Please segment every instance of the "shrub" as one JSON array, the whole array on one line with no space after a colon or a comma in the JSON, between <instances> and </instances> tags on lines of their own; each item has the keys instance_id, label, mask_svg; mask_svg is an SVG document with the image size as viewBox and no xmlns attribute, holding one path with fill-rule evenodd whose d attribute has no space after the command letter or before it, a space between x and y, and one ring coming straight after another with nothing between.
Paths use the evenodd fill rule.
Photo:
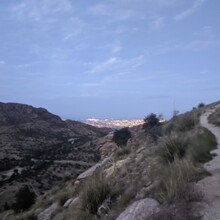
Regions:
<instances>
[{"instance_id":1,"label":"shrub","mask_svg":"<svg viewBox=\"0 0 220 220\"><path fill-rule=\"evenodd\" d=\"M217 108L214 113L209 116L208 119L209 123L211 123L215 125L220 127L220 108Z\"/></svg>"},{"instance_id":2,"label":"shrub","mask_svg":"<svg viewBox=\"0 0 220 220\"><path fill-rule=\"evenodd\" d=\"M27 185L26 185L20 189L19 190L16 194L16 201L14 205L14 210L17 211L23 211L29 209L34 203L36 198L36 194L32 191L31 191Z\"/></svg>"},{"instance_id":3,"label":"shrub","mask_svg":"<svg viewBox=\"0 0 220 220\"><path fill-rule=\"evenodd\" d=\"M195 126L195 125L199 123L199 118L196 112L194 111L191 113L186 113L183 115L181 115L175 118L174 120L175 126L175 130L181 132L186 132L193 129Z\"/></svg>"},{"instance_id":4,"label":"shrub","mask_svg":"<svg viewBox=\"0 0 220 220\"><path fill-rule=\"evenodd\" d=\"M205 106L205 104L203 103L199 103L198 106L198 108L201 108Z\"/></svg>"},{"instance_id":5,"label":"shrub","mask_svg":"<svg viewBox=\"0 0 220 220\"><path fill-rule=\"evenodd\" d=\"M88 180L85 184L83 188L83 190L80 196L81 200L81 207L84 212L88 212L93 215L97 213L98 209L100 206L104 201L106 199L112 195L112 191L110 185L104 177L103 175L97 174L96 174Z\"/></svg>"},{"instance_id":6,"label":"shrub","mask_svg":"<svg viewBox=\"0 0 220 220\"><path fill-rule=\"evenodd\" d=\"M155 192L159 199L164 202L171 202L177 200L181 200L187 192L189 185L189 183L195 179L197 175L197 173L196 169L191 161L187 159L183 159L175 158L173 162L163 169L163 172L160 184L159 185Z\"/></svg>"},{"instance_id":7,"label":"shrub","mask_svg":"<svg viewBox=\"0 0 220 220\"><path fill-rule=\"evenodd\" d=\"M185 156L188 144L187 140L181 137L182 136L177 136L175 133L175 135L171 135L162 139L161 142L161 146L160 150L159 155L162 161L166 163L172 163L176 157L180 159L184 157Z\"/></svg>"},{"instance_id":8,"label":"shrub","mask_svg":"<svg viewBox=\"0 0 220 220\"><path fill-rule=\"evenodd\" d=\"M131 153L131 151L129 147L125 147L123 148L118 148L115 153L115 157L117 158L124 157L122 156L127 155Z\"/></svg>"},{"instance_id":9,"label":"shrub","mask_svg":"<svg viewBox=\"0 0 220 220\"><path fill-rule=\"evenodd\" d=\"M120 147L124 146L128 143L127 142L131 137L131 131L130 133L129 128L126 127L119 130L116 130L113 135L113 141Z\"/></svg>"},{"instance_id":10,"label":"shrub","mask_svg":"<svg viewBox=\"0 0 220 220\"><path fill-rule=\"evenodd\" d=\"M143 125L144 130L147 132L153 128L160 125L159 120L159 119L156 115L156 114L151 113L151 114L145 117L144 120L145 123Z\"/></svg>"},{"instance_id":11,"label":"shrub","mask_svg":"<svg viewBox=\"0 0 220 220\"><path fill-rule=\"evenodd\" d=\"M146 117L145 117L144 121L146 122L143 124L143 128L148 135L155 140L159 137L157 136L161 136L162 132L161 126L159 125L161 125L159 121L159 117L155 116L157 115L152 113Z\"/></svg>"},{"instance_id":12,"label":"shrub","mask_svg":"<svg viewBox=\"0 0 220 220\"><path fill-rule=\"evenodd\" d=\"M201 129L203 130L197 131L197 132L190 140L190 142L188 152L190 156L195 163L203 163L207 162L212 159L213 156L210 151L215 149L217 145L217 143L214 135L208 130L204 128Z\"/></svg>"}]
</instances>

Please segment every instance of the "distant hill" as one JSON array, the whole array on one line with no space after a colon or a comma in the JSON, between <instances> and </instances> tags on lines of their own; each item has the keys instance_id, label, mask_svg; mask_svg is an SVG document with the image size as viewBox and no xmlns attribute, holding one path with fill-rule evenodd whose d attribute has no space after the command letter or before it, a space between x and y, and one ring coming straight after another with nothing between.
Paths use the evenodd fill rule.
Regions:
<instances>
[{"instance_id":1,"label":"distant hill","mask_svg":"<svg viewBox=\"0 0 220 220\"><path fill-rule=\"evenodd\" d=\"M102 129L76 121L68 120L64 121L60 117L49 112L43 108L36 108L30 105L14 103L4 103L0 102L0 209L2 204L8 196L13 195L15 190L23 182L30 184L40 193L65 180L73 178L86 169L98 161L100 157L93 141L100 137L104 136L108 133L109 129Z\"/></svg>"}]
</instances>

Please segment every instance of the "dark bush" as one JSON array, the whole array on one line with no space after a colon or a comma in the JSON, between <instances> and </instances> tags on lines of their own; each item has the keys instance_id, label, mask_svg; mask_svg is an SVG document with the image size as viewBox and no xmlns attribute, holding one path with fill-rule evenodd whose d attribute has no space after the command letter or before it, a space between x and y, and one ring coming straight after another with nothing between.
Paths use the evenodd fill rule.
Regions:
<instances>
[{"instance_id":1,"label":"dark bush","mask_svg":"<svg viewBox=\"0 0 220 220\"><path fill-rule=\"evenodd\" d=\"M145 123L143 125L144 130L147 132L156 126L160 125L159 120L159 119L156 115L156 114L151 113L151 114L145 117L144 120Z\"/></svg>"},{"instance_id":2,"label":"dark bush","mask_svg":"<svg viewBox=\"0 0 220 220\"><path fill-rule=\"evenodd\" d=\"M119 147L126 146L127 142L131 137L131 131L130 133L129 128L126 127L119 130L117 130L114 132L113 139L113 140Z\"/></svg>"},{"instance_id":3,"label":"dark bush","mask_svg":"<svg viewBox=\"0 0 220 220\"><path fill-rule=\"evenodd\" d=\"M198 108L204 107L206 105L204 103L200 103L199 105L198 103Z\"/></svg>"},{"instance_id":4,"label":"dark bush","mask_svg":"<svg viewBox=\"0 0 220 220\"><path fill-rule=\"evenodd\" d=\"M145 117L144 121L145 123L143 124L143 128L147 134L151 136L155 141L159 135L160 136L161 136L162 130L160 125L161 125L159 121L159 116L158 118L156 114L151 113L151 114L146 117Z\"/></svg>"},{"instance_id":5,"label":"dark bush","mask_svg":"<svg viewBox=\"0 0 220 220\"><path fill-rule=\"evenodd\" d=\"M15 198L16 196L16 201L14 205L14 207L13 207L16 212L27 210L34 204L36 197L35 193L31 190L29 188L26 184L24 187L20 188L18 192L17 191Z\"/></svg>"}]
</instances>

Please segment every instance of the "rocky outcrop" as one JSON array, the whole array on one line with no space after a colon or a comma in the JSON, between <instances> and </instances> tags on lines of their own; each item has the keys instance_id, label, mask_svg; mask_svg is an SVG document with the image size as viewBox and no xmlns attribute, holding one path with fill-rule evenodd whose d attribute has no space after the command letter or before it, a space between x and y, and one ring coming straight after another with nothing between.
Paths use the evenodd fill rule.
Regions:
<instances>
[{"instance_id":1,"label":"rocky outcrop","mask_svg":"<svg viewBox=\"0 0 220 220\"><path fill-rule=\"evenodd\" d=\"M92 176L94 173L96 171L102 167L104 167L109 161L110 163L110 158L106 158L101 162L96 164L84 172L80 174L77 178L77 181L87 178L90 176Z\"/></svg>"},{"instance_id":2,"label":"rocky outcrop","mask_svg":"<svg viewBox=\"0 0 220 220\"><path fill-rule=\"evenodd\" d=\"M57 201L56 203L54 203L49 207L43 211L37 216L37 220L50 220L50 219L52 216L56 211L59 207L59 205Z\"/></svg>"},{"instance_id":3,"label":"rocky outcrop","mask_svg":"<svg viewBox=\"0 0 220 220\"><path fill-rule=\"evenodd\" d=\"M159 203L155 200L150 198L146 198L135 202L130 205L130 206L126 208L126 210L119 215L116 220L144 220L148 218L153 214L154 214L159 211Z\"/></svg>"},{"instance_id":4,"label":"rocky outcrop","mask_svg":"<svg viewBox=\"0 0 220 220\"><path fill-rule=\"evenodd\" d=\"M67 200L63 206L65 208L67 208L75 206L79 201L79 197L74 197L76 198L71 198Z\"/></svg>"}]
</instances>

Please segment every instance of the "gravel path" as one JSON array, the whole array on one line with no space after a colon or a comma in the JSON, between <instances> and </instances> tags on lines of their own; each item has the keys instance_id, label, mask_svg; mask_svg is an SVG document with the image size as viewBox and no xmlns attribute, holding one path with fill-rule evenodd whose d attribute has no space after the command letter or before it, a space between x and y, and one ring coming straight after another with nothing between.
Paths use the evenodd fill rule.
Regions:
<instances>
[{"instance_id":1,"label":"gravel path","mask_svg":"<svg viewBox=\"0 0 220 220\"><path fill-rule=\"evenodd\" d=\"M212 109L207 110L206 112L202 114L200 120L201 126L202 126L208 129L215 135L218 145L216 150L212 151L213 153L218 154L211 161L207 162L204 166L212 175L198 182L197 184L204 194L204 203L203 203L201 208L200 209L200 213L203 217L202 216L202 220L220 220L220 128L208 123L208 116L215 111L215 108L219 107L220 107L219 105Z\"/></svg>"}]
</instances>

